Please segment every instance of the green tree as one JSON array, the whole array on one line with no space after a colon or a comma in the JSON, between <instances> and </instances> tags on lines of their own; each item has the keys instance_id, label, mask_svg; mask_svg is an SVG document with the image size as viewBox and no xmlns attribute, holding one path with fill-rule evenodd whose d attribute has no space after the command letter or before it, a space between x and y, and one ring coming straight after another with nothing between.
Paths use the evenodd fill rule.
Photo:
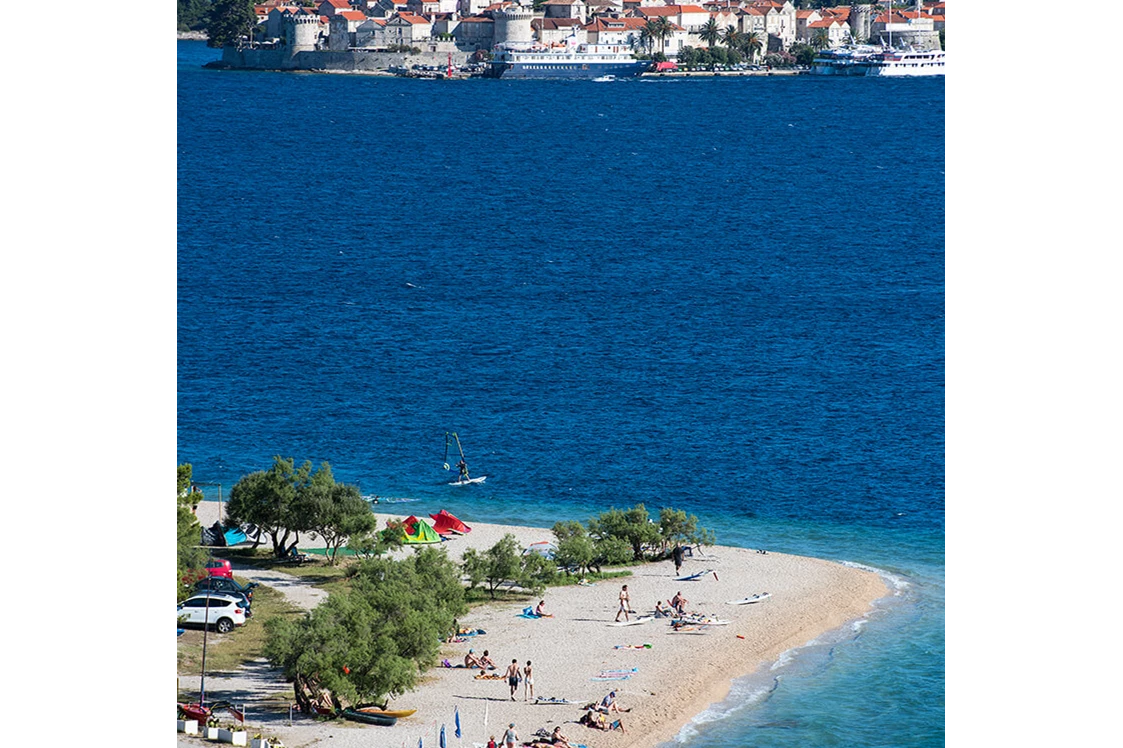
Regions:
<instances>
[{"instance_id":1,"label":"green tree","mask_svg":"<svg viewBox=\"0 0 1123 748\"><path fill-rule=\"evenodd\" d=\"M711 17L702 27L699 36L702 41L706 42L707 46L711 47L719 41L722 37L722 32L715 18Z\"/></svg>"},{"instance_id":2,"label":"green tree","mask_svg":"<svg viewBox=\"0 0 1123 748\"><path fill-rule=\"evenodd\" d=\"M401 561L381 558L359 562L352 570L349 590L330 594L329 598L302 619L276 617L266 622L265 654L273 664L283 669L286 678L293 683L297 701L307 709L314 695L327 690L336 706L381 702L388 696L398 696L415 686L419 677L437 658L441 641L455 629L454 621L467 611L457 567L442 549L425 548Z\"/></svg>"},{"instance_id":3,"label":"green tree","mask_svg":"<svg viewBox=\"0 0 1123 748\"><path fill-rule=\"evenodd\" d=\"M724 44L728 49L733 50L738 49L744 35L733 26L728 26L722 34L722 40Z\"/></svg>"},{"instance_id":4,"label":"green tree","mask_svg":"<svg viewBox=\"0 0 1123 748\"><path fill-rule=\"evenodd\" d=\"M356 486L336 483L329 464L324 462L318 471L307 474L297 488L293 512L301 518L301 525L324 540L328 551L329 563L334 566L339 548L346 544L350 537L368 535L375 530L377 521Z\"/></svg>"},{"instance_id":5,"label":"green tree","mask_svg":"<svg viewBox=\"0 0 1123 748\"><path fill-rule=\"evenodd\" d=\"M632 508L622 511L614 508L588 521L589 534L596 540L605 540L609 538L618 538L624 540L631 547L634 561L642 561L644 547L659 543L659 528L651 520L644 505L639 504Z\"/></svg>"},{"instance_id":6,"label":"green tree","mask_svg":"<svg viewBox=\"0 0 1123 748\"><path fill-rule=\"evenodd\" d=\"M811 65L816 55L815 48L807 44L793 44L789 51L794 57L797 64L804 65Z\"/></svg>"},{"instance_id":7,"label":"green tree","mask_svg":"<svg viewBox=\"0 0 1123 748\"><path fill-rule=\"evenodd\" d=\"M206 30L208 37L207 45L213 47L219 47L236 42L240 36L249 35L257 21L252 0L215 0L207 20Z\"/></svg>"},{"instance_id":8,"label":"green tree","mask_svg":"<svg viewBox=\"0 0 1123 748\"><path fill-rule=\"evenodd\" d=\"M311 463L305 462L299 470L295 468L293 458L285 459L275 455L273 466L267 471L258 471L244 476L232 487L226 509L228 520L235 524L255 523L271 541L274 554L280 558L287 548L290 537L311 529L308 514L297 501L297 488L311 481Z\"/></svg>"},{"instance_id":9,"label":"green tree","mask_svg":"<svg viewBox=\"0 0 1123 748\"><path fill-rule=\"evenodd\" d=\"M206 29L207 16L211 9L211 0L177 0L177 30L182 31L194 31Z\"/></svg>"},{"instance_id":10,"label":"green tree","mask_svg":"<svg viewBox=\"0 0 1123 748\"><path fill-rule=\"evenodd\" d=\"M674 34L674 24L665 16L660 16L653 20L654 26L654 36L660 41L660 53L665 54L665 40Z\"/></svg>"},{"instance_id":11,"label":"green tree","mask_svg":"<svg viewBox=\"0 0 1123 748\"><path fill-rule=\"evenodd\" d=\"M594 558L592 566L599 572L602 566L616 566L630 563L634 561L634 553L630 543L622 537L601 537L594 541Z\"/></svg>"},{"instance_id":12,"label":"green tree","mask_svg":"<svg viewBox=\"0 0 1123 748\"><path fill-rule=\"evenodd\" d=\"M649 54L653 51L655 42L657 38L655 21L649 20L644 26L640 28L639 37L639 42L641 47L647 49Z\"/></svg>"},{"instance_id":13,"label":"green tree","mask_svg":"<svg viewBox=\"0 0 1123 748\"><path fill-rule=\"evenodd\" d=\"M814 49L819 50L829 46L829 35L827 30L821 28L816 30L810 41L810 44Z\"/></svg>"},{"instance_id":14,"label":"green tree","mask_svg":"<svg viewBox=\"0 0 1123 748\"><path fill-rule=\"evenodd\" d=\"M202 569L207 558L207 551L200 547L201 527L191 509L191 485L192 467L189 463L177 466L177 601L183 598L184 582L193 581L190 576L194 571Z\"/></svg>"},{"instance_id":15,"label":"green tree","mask_svg":"<svg viewBox=\"0 0 1123 748\"><path fill-rule=\"evenodd\" d=\"M541 590L545 581L556 574L555 565L535 553L523 554L515 536L509 533L494 545L482 553L469 547L462 556L462 568L469 581L469 588L473 589L480 584L486 584L490 597L494 600L496 591L501 585L508 584L535 591Z\"/></svg>"},{"instance_id":16,"label":"green tree","mask_svg":"<svg viewBox=\"0 0 1123 748\"><path fill-rule=\"evenodd\" d=\"M750 61L755 60L764 47L764 42L759 32L755 31L743 32L741 41L743 50Z\"/></svg>"},{"instance_id":17,"label":"green tree","mask_svg":"<svg viewBox=\"0 0 1123 748\"><path fill-rule=\"evenodd\" d=\"M594 544L583 525L575 521L564 521L555 523L553 531L558 541L554 560L558 566L567 569L576 569L584 576L592 566L595 556Z\"/></svg>"}]
</instances>

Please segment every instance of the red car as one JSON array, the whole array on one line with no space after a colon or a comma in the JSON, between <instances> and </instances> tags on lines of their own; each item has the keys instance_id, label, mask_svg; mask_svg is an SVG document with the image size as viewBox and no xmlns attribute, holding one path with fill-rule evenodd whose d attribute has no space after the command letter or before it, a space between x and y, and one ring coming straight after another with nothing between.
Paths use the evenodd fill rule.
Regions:
<instances>
[{"instance_id":1,"label":"red car","mask_svg":"<svg viewBox=\"0 0 1123 748\"><path fill-rule=\"evenodd\" d=\"M207 561L205 566L209 575L229 578L233 580L233 573L230 561L225 559L214 558Z\"/></svg>"}]
</instances>

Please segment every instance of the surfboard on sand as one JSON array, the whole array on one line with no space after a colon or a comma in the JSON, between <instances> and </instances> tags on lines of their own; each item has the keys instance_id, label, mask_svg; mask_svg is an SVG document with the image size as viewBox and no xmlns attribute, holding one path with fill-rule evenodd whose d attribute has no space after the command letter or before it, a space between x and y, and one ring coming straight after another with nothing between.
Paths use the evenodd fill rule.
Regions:
<instances>
[{"instance_id":1,"label":"surfboard on sand","mask_svg":"<svg viewBox=\"0 0 1123 748\"><path fill-rule=\"evenodd\" d=\"M699 572L695 574L677 577L672 581L694 581L699 579L706 575L711 574L713 570L707 569L707 570Z\"/></svg>"},{"instance_id":2,"label":"surfboard on sand","mask_svg":"<svg viewBox=\"0 0 1123 748\"><path fill-rule=\"evenodd\" d=\"M772 596L768 591L738 600L732 600L726 601L727 604L734 605L742 605L755 603L767 600Z\"/></svg>"},{"instance_id":3,"label":"surfboard on sand","mask_svg":"<svg viewBox=\"0 0 1123 748\"><path fill-rule=\"evenodd\" d=\"M606 625L617 627L639 625L647 622L653 620L653 616L645 616L633 620L614 622Z\"/></svg>"}]
</instances>

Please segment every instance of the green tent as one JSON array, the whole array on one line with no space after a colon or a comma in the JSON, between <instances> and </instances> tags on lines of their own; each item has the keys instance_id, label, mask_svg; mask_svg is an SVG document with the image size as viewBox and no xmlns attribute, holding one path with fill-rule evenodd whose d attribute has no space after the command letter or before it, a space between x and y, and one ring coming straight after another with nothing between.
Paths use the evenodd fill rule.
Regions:
<instances>
[{"instance_id":1,"label":"green tent","mask_svg":"<svg viewBox=\"0 0 1123 748\"><path fill-rule=\"evenodd\" d=\"M422 544L441 543L441 538L435 531L431 525L424 520L413 517L409 517L404 523L403 542L408 545L411 544ZM412 527L413 533L409 532Z\"/></svg>"}]
</instances>

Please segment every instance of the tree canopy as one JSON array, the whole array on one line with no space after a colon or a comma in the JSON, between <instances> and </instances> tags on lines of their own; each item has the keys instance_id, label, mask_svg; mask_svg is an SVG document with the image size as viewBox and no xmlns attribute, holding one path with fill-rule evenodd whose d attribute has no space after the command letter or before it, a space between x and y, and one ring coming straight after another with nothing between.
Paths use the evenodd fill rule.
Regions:
<instances>
[{"instance_id":1,"label":"tree canopy","mask_svg":"<svg viewBox=\"0 0 1123 748\"><path fill-rule=\"evenodd\" d=\"M535 553L522 554L522 549L514 535L508 533L498 542L482 553L473 548L466 549L462 557L462 568L469 581L469 590L486 583L490 598L494 599L496 591L501 585L510 584L536 593L542 590L547 582L556 575L556 564Z\"/></svg>"},{"instance_id":2,"label":"tree canopy","mask_svg":"<svg viewBox=\"0 0 1123 748\"><path fill-rule=\"evenodd\" d=\"M276 618L266 621L266 656L293 682L297 700L306 709L317 694L328 692L335 706L383 702L386 697L399 695L415 686L420 675L436 661L441 641L454 632L456 619L467 611L458 570L443 549L424 548L402 560L378 558L359 562L352 568L349 589L333 594L302 619Z\"/></svg>"},{"instance_id":3,"label":"tree canopy","mask_svg":"<svg viewBox=\"0 0 1123 748\"><path fill-rule=\"evenodd\" d=\"M207 557L207 551L200 547L201 527L190 508L191 500L192 467L189 463L177 466L177 601L182 598L184 580L193 572L203 568Z\"/></svg>"},{"instance_id":4,"label":"tree canopy","mask_svg":"<svg viewBox=\"0 0 1123 748\"><path fill-rule=\"evenodd\" d=\"M207 46L217 47L236 42L241 35L248 35L257 22L252 0L215 0L207 17L206 29L208 37Z\"/></svg>"},{"instance_id":5,"label":"tree canopy","mask_svg":"<svg viewBox=\"0 0 1123 748\"><path fill-rule=\"evenodd\" d=\"M280 558L287 550L290 537L296 542L302 532L314 533L325 540L333 564L339 548L355 537L357 541L375 531L375 518L356 486L335 483L329 464L325 462L315 471L308 460L297 469L292 458L286 459L276 456L270 470L251 473L243 477L232 487L226 509L229 520L236 524L255 523L271 541L274 553Z\"/></svg>"}]
</instances>

